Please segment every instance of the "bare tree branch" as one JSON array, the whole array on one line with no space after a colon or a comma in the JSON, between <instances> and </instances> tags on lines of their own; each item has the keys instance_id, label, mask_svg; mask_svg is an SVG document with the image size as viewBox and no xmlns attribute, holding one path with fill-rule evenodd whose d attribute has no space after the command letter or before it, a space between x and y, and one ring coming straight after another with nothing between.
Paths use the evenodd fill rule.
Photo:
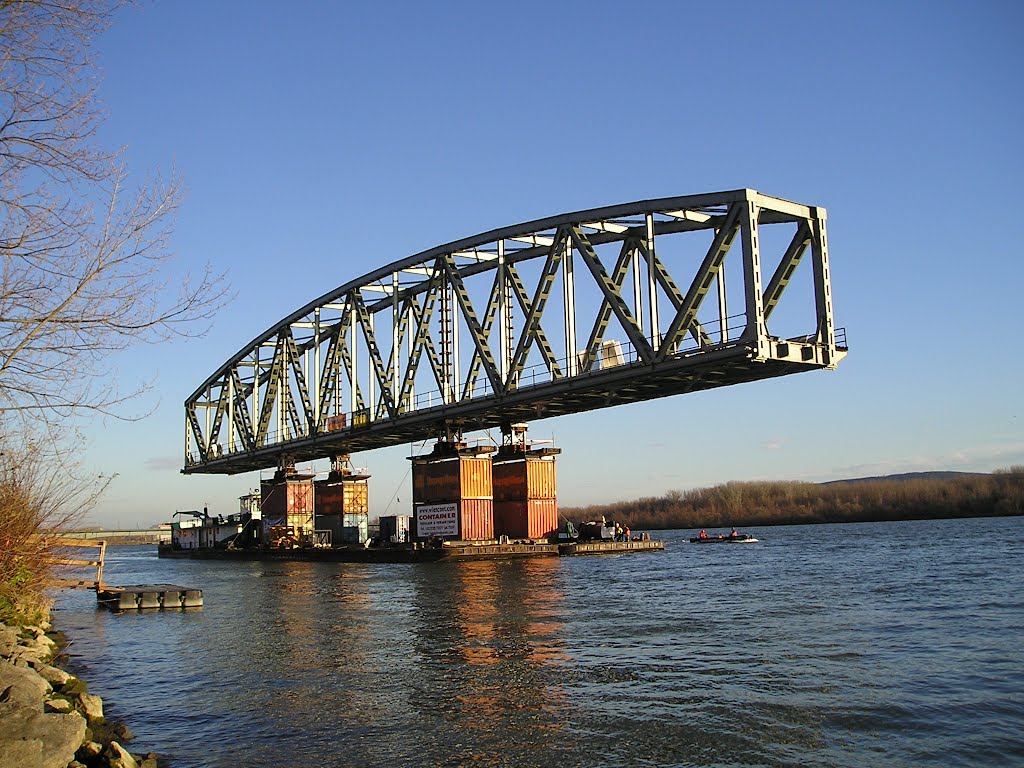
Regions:
<instances>
[{"instance_id":1,"label":"bare tree branch","mask_svg":"<svg viewBox=\"0 0 1024 768\"><path fill-rule=\"evenodd\" d=\"M112 354L141 343L202 334L225 299L224 279L208 267L196 278L171 279L174 257L169 247L170 228L182 194L176 176L129 191L122 152L102 150L93 139L103 114L96 96L97 71L91 60L92 42L125 0L0 0L0 327L0 414L32 414L44 420L84 411L120 415L117 408L140 391L124 393L109 376L106 360Z\"/></svg>"}]
</instances>

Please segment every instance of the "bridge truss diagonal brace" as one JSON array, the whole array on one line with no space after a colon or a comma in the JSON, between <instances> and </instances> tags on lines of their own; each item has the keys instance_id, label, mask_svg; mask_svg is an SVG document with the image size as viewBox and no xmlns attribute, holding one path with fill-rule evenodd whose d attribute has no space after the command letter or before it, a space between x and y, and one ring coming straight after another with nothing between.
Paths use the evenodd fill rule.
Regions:
<instances>
[{"instance_id":1,"label":"bridge truss diagonal brace","mask_svg":"<svg viewBox=\"0 0 1024 768\"><path fill-rule=\"evenodd\" d=\"M550 247L525 321L523 330L513 355L513 362L507 387L511 381L517 381L524 368L531 343L538 339L542 316L559 268L563 260L570 236L566 227L560 227ZM546 361L553 377L561 378L562 374L552 353L549 360L545 354Z\"/></svg>"},{"instance_id":2,"label":"bridge truss diagonal brace","mask_svg":"<svg viewBox=\"0 0 1024 768\"><path fill-rule=\"evenodd\" d=\"M580 366L580 373L591 371L596 358L598 349L602 343L613 311L611 302L605 297L598 312L584 351L584 357ZM618 258L610 278L612 284L616 287L617 291L621 291L628 273L630 262L639 245L638 240L630 238L623 241Z\"/></svg>"},{"instance_id":3,"label":"bridge truss diagonal brace","mask_svg":"<svg viewBox=\"0 0 1024 768\"><path fill-rule=\"evenodd\" d=\"M636 319L620 293L621 286L608 276L596 253L586 237L577 226L571 229L572 241L591 272L604 297L602 308L607 305L617 318L643 362L650 363L654 356L654 350L644 335Z\"/></svg>"},{"instance_id":4,"label":"bridge truss diagonal brace","mask_svg":"<svg viewBox=\"0 0 1024 768\"><path fill-rule=\"evenodd\" d=\"M463 317L475 345L475 354L474 358L482 361L493 391L500 391L502 385L495 361L487 341L486 333L478 319L452 254L447 254L442 263L449 282L453 289L462 311Z\"/></svg>"},{"instance_id":5,"label":"bridge truss diagonal brace","mask_svg":"<svg viewBox=\"0 0 1024 768\"><path fill-rule=\"evenodd\" d=\"M186 417L198 450L200 455L200 460L204 462L209 460L209 453L206 441L202 433L202 429L196 411L196 405L195 401L186 403ZM189 445L186 438L186 446Z\"/></svg>"},{"instance_id":6,"label":"bridge truss diagonal brace","mask_svg":"<svg viewBox=\"0 0 1024 768\"><path fill-rule=\"evenodd\" d=\"M349 299L351 303L367 344L367 352L371 362L374 374L380 389L380 398L384 405L390 418L394 418L398 415L391 389L391 384L387 370L384 365L373 330L369 313L358 291L354 291Z\"/></svg>"},{"instance_id":7,"label":"bridge truss diagonal brace","mask_svg":"<svg viewBox=\"0 0 1024 768\"><path fill-rule=\"evenodd\" d=\"M740 227L741 209L745 208L745 203L734 203L730 204L728 213L722 226L718 230L694 279L665 334L657 356L659 362L665 359L683 339L696 318L697 311L715 279Z\"/></svg>"},{"instance_id":8,"label":"bridge truss diagonal brace","mask_svg":"<svg viewBox=\"0 0 1024 768\"><path fill-rule=\"evenodd\" d=\"M795 270L811 242L812 236L811 227L808 221L801 221L794 236L788 246L765 289L763 301L765 320L769 318L777 305Z\"/></svg>"},{"instance_id":9,"label":"bridge truss diagonal brace","mask_svg":"<svg viewBox=\"0 0 1024 768\"><path fill-rule=\"evenodd\" d=\"M289 364L295 381L297 393L303 409L303 415L306 425L314 424L314 416L305 375L302 368L301 359L295 339L290 329L283 335ZM290 412L294 428L300 432L307 431L302 429L302 421L294 405L294 398L289 396ZM290 390L289 382L286 378L284 385Z\"/></svg>"},{"instance_id":10,"label":"bridge truss diagonal brace","mask_svg":"<svg viewBox=\"0 0 1024 768\"><path fill-rule=\"evenodd\" d=\"M503 302L507 299L507 290L508 280L506 276L506 268L502 265L495 272L488 298L487 308L481 326L482 338L488 339ZM464 385L462 399L470 398L484 362L478 346L473 352ZM492 378L492 392L499 393L503 391L504 385L504 378L501 372L497 372L497 379Z\"/></svg>"},{"instance_id":11,"label":"bridge truss diagonal brace","mask_svg":"<svg viewBox=\"0 0 1024 768\"><path fill-rule=\"evenodd\" d=\"M530 337L526 342L535 341L548 368L556 378L561 376L561 370L556 357L543 329L538 321L532 329L527 326L524 333L529 333ZM513 264L508 264L506 268L508 279L518 303L525 317L529 317L533 303L517 270ZM514 365L515 355L518 350L518 344L511 356L511 361L509 365L509 372L504 391L509 391L516 376ZM557 270L557 263L552 268Z\"/></svg>"},{"instance_id":12,"label":"bridge truss diagonal brace","mask_svg":"<svg viewBox=\"0 0 1024 768\"><path fill-rule=\"evenodd\" d=\"M330 404L334 401L335 411L341 410L337 401L340 397L337 391L340 377L341 360L344 343L342 336L342 326L348 322L348 314L347 309L341 322L329 330L327 350L323 360L320 378L320 385L318 411L318 424L324 424L330 415Z\"/></svg>"},{"instance_id":13,"label":"bridge truss diagonal brace","mask_svg":"<svg viewBox=\"0 0 1024 768\"><path fill-rule=\"evenodd\" d=\"M250 389L242 384L237 368L232 366L230 373L234 404L232 416L237 431L246 450L252 450L255 446L255 437L248 406L248 396Z\"/></svg>"},{"instance_id":14,"label":"bridge truss diagonal brace","mask_svg":"<svg viewBox=\"0 0 1024 768\"><path fill-rule=\"evenodd\" d=\"M429 335L430 324L439 293L443 288L442 272L435 266L424 297L424 305L421 309L414 295L409 297L409 306L416 324L416 329L402 386L399 402L406 403L411 394L417 370L422 353L426 350L439 390L444 391L444 379L440 361Z\"/></svg>"}]
</instances>

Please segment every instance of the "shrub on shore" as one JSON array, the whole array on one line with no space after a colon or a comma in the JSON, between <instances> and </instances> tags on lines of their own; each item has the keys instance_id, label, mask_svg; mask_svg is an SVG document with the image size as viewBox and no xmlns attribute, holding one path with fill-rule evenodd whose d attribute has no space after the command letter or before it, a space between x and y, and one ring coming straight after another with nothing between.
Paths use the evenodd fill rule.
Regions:
<instances>
[{"instance_id":1,"label":"shrub on shore","mask_svg":"<svg viewBox=\"0 0 1024 768\"><path fill-rule=\"evenodd\" d=\"M72 528L105 487L106 480L87 482L77 475L73 460L64 460L59 452L46 450L46 442L17 441L0 437L0 622L11 624L42 624L48 615L50 602L46 594L47 582L54 572L53 559L61 555L59 534Z\"/></svg>"},{"instance_id":2,"label":"shrub on shore","mask_svg":"<svg viewBox=\"0 0 1024 768\"><path fill-rule=\"evenodd\" d=\"M45 618L49 607L42 587L47 573L48 540L39 533L45 516L20 474L5 452L0 469L0 552L0 621L9 624L41 624Z\"/></svg>"}]
</instances>

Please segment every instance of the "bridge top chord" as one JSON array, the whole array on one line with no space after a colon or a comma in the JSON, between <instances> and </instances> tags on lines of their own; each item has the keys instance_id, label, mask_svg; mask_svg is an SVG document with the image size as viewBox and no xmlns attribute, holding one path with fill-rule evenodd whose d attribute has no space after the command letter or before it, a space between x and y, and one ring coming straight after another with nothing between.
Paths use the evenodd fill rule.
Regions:
<instances>
[{"instance_id":1,"label":"bridge top chord","mask_svg":"<svg viewBox=\"0 0 1024 768\"><path fill-rule=\"evenodd\" d=\"M742 190L634 202L556 216L498 229L433 248L380 268L324 294L257 336L204 382L185 402L185 473L235 473L425 439L451 429L481 429L834 366L847 354L845 331L834 326L824 209Z\"/></svg>"}]
</instances>

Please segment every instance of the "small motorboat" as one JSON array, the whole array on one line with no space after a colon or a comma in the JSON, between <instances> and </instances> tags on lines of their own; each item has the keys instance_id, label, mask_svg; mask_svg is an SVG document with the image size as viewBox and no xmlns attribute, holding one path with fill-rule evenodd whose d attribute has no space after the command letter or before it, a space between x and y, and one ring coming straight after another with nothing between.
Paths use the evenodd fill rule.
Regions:
<instances>
[{"instance_id":1,"label":"small motorboat","mask_svg":"<svg viewBox=\"0 0 1024 768\"><path fill-rule=\"evenodd\" d=\"M755 543L759 540L750 534L743 534L729 535L721 534L716 536L694 537L689 539L690 543L707 544L736 543Z\"/></svg>"}]
</instances>

